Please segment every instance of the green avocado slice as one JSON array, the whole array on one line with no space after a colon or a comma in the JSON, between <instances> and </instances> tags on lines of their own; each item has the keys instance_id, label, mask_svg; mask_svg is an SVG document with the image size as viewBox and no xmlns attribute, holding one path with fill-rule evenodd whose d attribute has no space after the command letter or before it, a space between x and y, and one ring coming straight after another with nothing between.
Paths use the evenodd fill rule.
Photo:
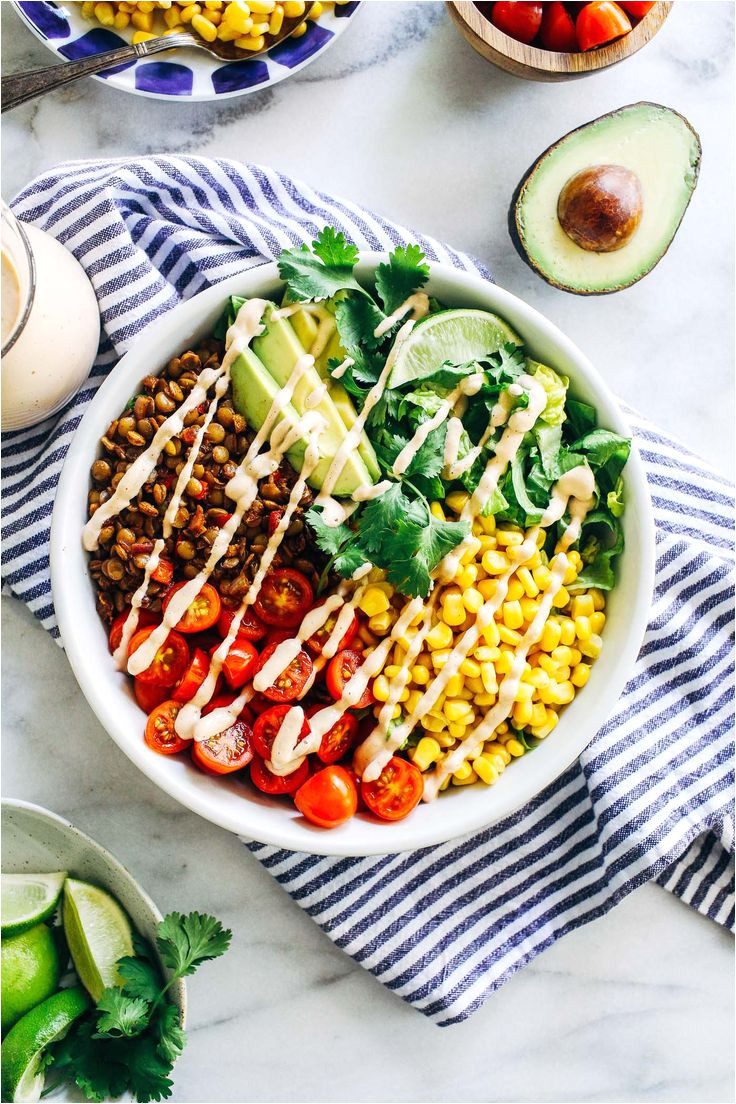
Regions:
<instances>
[{"instance_id":1,"label":"green avocado slice","mask_svg":"<svg viewBox=\"0 0 736 1104\"><path fill-rule=\"evenodd\" d=\"M697 182L701 155L700 139L687 120L669 107L642 101L606 114L568 133L543 153L523 178L512 201L509 220L512 239L523 259L554 287L580 294L605 294L630 286L651 271L668 249L681 222ZM593 252L578 245L563 231L557 216L558 199L563 186L581 170L602 165L624 166L638 177L642 195L641 222L626 244L611 252Z\"/></svg>"}]
</instances>

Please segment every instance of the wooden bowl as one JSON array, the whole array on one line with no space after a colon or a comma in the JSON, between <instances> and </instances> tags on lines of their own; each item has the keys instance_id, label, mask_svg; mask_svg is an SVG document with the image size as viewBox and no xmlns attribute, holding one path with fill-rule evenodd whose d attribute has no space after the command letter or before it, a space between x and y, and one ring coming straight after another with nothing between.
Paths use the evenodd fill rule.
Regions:
<instances>
[{"instance_id":1,"label":"wooden bowl","mask_svg":"<svg viewBox=\"0 0 736 1104\"><path fill-rule=\"evenodd\" d=\"M614 65L634 54L656 35L673 7L673 3L660 0L639 22L630 33L606 46L587 52L555 52L522 43L510 37L495 27L481 12L474 3L467 0L447 0L447 6L455 24L474 49L494 65L517 76L538 81L560 81L579 78Z\"/></svg>"}]
</instances>

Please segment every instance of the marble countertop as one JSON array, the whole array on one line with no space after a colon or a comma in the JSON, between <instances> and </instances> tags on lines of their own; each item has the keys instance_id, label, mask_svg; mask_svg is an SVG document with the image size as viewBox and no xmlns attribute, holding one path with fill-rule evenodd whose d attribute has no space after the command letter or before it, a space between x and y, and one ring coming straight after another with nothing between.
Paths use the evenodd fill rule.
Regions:
<instances>
[{"instance_id":1,"label":"marble countertop","mask_svg":"<svg viewBox=\"0 0 736 1104\"><path fill-rule=\"evenodd\" d=\"M125 96L99 82L85 81L3 117L2 192L9 199L36 173L64 159L180 151L259 160L476 254L493 268L499 282L552 317L590 356L614 390L724 472L733 474L732 372L733 326L733 4L679 1L656 41L622 66L579 82L536 86L488 67L455 33L441 3L368 0L355 28L316 64L271 90L224 104L159 103ZM214 912L236 931L232 951L190 981L190 1043L176 1070L175 1101L725 1101L733 1099L733 963L731 938L657 887L645 886L598 922L568 936L516 976L467 1023L439 1030L375 982L322 935L235 838L183 810L138 772L104 734L80 693L63 654L18 603L3 599L3 793L42 804L66 816L112 850L142 882L163 910L195 908ZM506 236L506 208L516 182L538 153L571 127L639 98L666 103L689 117L705 146L701 180L676 241L660 266L639 285L613 296L583 299L551 289L521 263ZM2 7L3 74L52 60L5 3Z\"/></svg>"}]
</instances>

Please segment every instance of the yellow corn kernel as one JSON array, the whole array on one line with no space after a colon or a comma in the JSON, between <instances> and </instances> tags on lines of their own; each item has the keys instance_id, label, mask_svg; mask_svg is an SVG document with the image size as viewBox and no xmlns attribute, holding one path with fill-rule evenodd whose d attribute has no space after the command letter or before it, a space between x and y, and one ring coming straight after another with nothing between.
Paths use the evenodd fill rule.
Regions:
<instances>
[{"instance_id":1,"label":"yellow corn kernel","mask_svg":"<svg viewBox=\"0 0 736 1104\"><path fill-rule=\"evenodd\" d=\"M153 14L150 12L145 12L138 10L131 14L131 24L141 31L151 32L153 28Z\"/></svg>"},{"instance_id":2,"label":"yellow corn kernel","mask_svg":"<svg viewBox=\"0 0 736 1104\"><path fill-rule=\"evenodd\" d=\"M248 5L234 0L226 6L224 14L224 21L230 26L244 34L251 30L253 23Z\"/></svg>"},{"instance_id":3,"label":"yellow corn kernel","mask_svg":"<svg viewBox=\"0 0 736 1104\"><path fill-rule=\"evenodd\" d=\"M524 536L520 531L512 529L496 528L496 535L499 546L504 547L516 547L523 543Z\"/></svg>"},{"instance_id":4,"label":"yellow corn kernel","mask_svg":"<svg viewBox=\"0 0 736 1104\"><path fill-rule=\"evenodd\" d=\"M572 649L566 646L561 646L554 649L551 654L551 658L557 665L571 665L573 654Z\"/></svg>"},{"instance_id":5,"label":"yellow corn kernel","mask_svg":"<svg viewBox=\"0 0 736 1104\"><path fill-rule=\"evenodd\" d=\"M574 619L578 617L589 617L594 611L593 598L588 594L581 594L574 597L571 604L571 615Z\"/></svg>"},{"instance_id":6,"label":"yellow corn kernel","mask_svg":"<svg viewBox=\"0 0 736 1104\"><path fill-rule=\"evenodd\" d=\"M384 591L376 586L369 586L362 596L358 604L359 609L369 617L385 612L390 608L390 602L388 597Z\"/></svg>"},{"instance_id":7,"label":"yellow corn kernel","mask_svg":"<svg viewBox=\"0 0 736 1104\"><path fill-rule=\"evenodd\" d=\"M489 575L500 575L506 572L509 566L506 556L502 553L496 550L488 550L483 552L482 559L482 565Z\"/></svg>"},{"instance_id":8,"label":"yellow corn kernel","mask_svg":"<svg viewBox=\"0 0 736 1104\"><path fill-rule=\"evenodd\" d=\"M572 563L568 563L568 565L563 576L563 583L567 586L571 585L577 580L578 572Z\"/></svg>"},{"instance_id":9,"label":"yellow corn kernel","mask_svg":"<svg viewBox=\"0 0 736 1104\"><path fill-rule=\"evenodd\" d=\"M467 540L467 545L466 550L462 555L460 560L461 564L466 565L471 563L475 558L481 549L480 541L476 538L470 536Z\"/></svg>"},{"instance_id":10,"label":"yellow corn kernel","mask_svg":"<svg viewBox=\"0 0 736 1104\"><path fill-rule=\"evenodd\" d=\"M130 14L122 11L116 11L114 18L113 25L116 30L121 30L126 29L130 22Z\"/></svg>"},{"instance_id":11,"label":"yellow corn kernel","mask_svg":"<svg viewBox=\"0 0 736 1104\"><path fill-rule=\"evenodd\" d=\"M259 36L247 35L236 38L235 43L238 48L251 52L259 52L264 49L265 39L263 35ZM293 33L296 37L296 32Z\"/></svg>"},{"instance_id":12,"label":"yellow corn kernel","mask_svg":"<svg viewBox=\"0 0 736 1104\"><path fill-rule=\"evenodd\" d=\"M431 657L432 665L435 670L439 670L445 666L450 657L450 651L446 649L432 651Z\"/></svg>"},{"instance_id":13,"label":"yellow corn kernel","mask_svg":"<svg viewBox=\"0 0 736 1104\"><path fill-rule=\"evenodd\" d=\"M414 748L409 750L409 755L413 762L421 771L425 771L440 758L442 750L437 740L432 737L423 736Z\"/></svg>"},{"instance_id":14,"label":"yellow corn kernel","mask_svg":"<svg viewBox=\"0 0 736 1104\"><path fill-rule=\"evenodd\" d=\"M375 646L379 639L372 633L366 625L361 625L358 634L363 643L370 646Z\"/></svg>"},{"instance_id":15,"label":"yellow corn kernel","mask_svg":"<svg viewBox=\"0 0 736 1104\"><path fill-rule=\"evenodd\" d=\"M388 610L370 617L368 623L369 629L374 633L380 636L384 635L389 631L396 619L396 613L392 610Z\"/></svg>"},{"instance_id":16,"label":"yellow corn kernel","mask_svg":"<svg viewBox=\"0 0 736 1104\"><path fill-rule=\"evenodd\" d=\"M541 589L544 590L548 587L551 581L551 573L548 567L544 564L540 564L540 565L532 569L532 573L534 580Z\"/></svg>"},{"instance_id":17,"label":"yellow corn kernel","mask_svg":"<svg viewBox=\"0 0 736 1104\"><path fill-rule=\"evenodd\" d=\"M598 610L591 615L590 614L589 620L592 633L600 634L605 624L606 618L606 614Z\"/></svg>"},{"instance_id":18,"label":"yellow corn kernel","mask_svg":"<svg viewBox=\"0 0 736 1104\"><path fill-rule=\"evenodd\" d=\"M454 576L454 582L460 587L461 591L474 586L478 576L478 570L477 566L473 564L462 566L462 564Z\"/></svg>"},{"instance_id":19,"label":"yellow corn kernel","mask_svg":"<svg viewBox=\"0 0 736 1104\"><path fill-rule=\"evenodd\" d=\"M469 723L467 719L469 715L472 715L472 709L467 701L455 699L453 700L446 700L443 706L443 712L448 721L453 722L458 722Z\"/></svg>"},{"instance_id":20,"label":"yellow corn kernel","mask_svg":"<svg viewBox=\"0 0 736 1104\"><path fill-rule=\"evenodd\" d=\"M514 700L518 702L527 701L532 701L534 693L534 687L527 683L520 682L515 693Z\"/></svg>"},{"instance_id":21,"label":"yellow corn kernel","mask_svg":"<svg viewBox=\"0 0 736 1104\"><path fill-rule=\"evenodd\" d=\"M487 601L493 598L496 592L498 585L497 579L486 578L479 581L477 587L486 602Z\"/></svg>"},{"instance_id":22,"label":"yellow corn kernel","mask_svg":"<svg viewBox=\"0 0 736 1104\"><path fill-rule=\"evenodd\" d=\"M271 14L275 8L275 0L246 0L251 13L260 14Z\"/></svg>"},{"instance_id":23,"label":"yellow corn kernel","mask_svg":"<svg viewBox=\"0 0 736 1104\"><path fill-rule=\"evenodd\" d=\"M517 570L516 575L523 588L525 594L528 598L532 599L538 596L539 592L539 588L533 577L532 573L528 567L521 567Z\"/></svg>"},{"instance_id":24,"label":"yellow corn kernel","mask_svg":"<svg viewBox=\"0 0 736 1104\"><path fill-rule=\"evenodd\" d=\"M209 11L220 12L223 6L222 0L204 0L204 7ZM158 6L163 8L163 4L159 3Z\"/></svg>"},{"instance_id":25,"label":"yellow corn kernel","mask_svg":"<svg viewBox=\"0 0 736 1104\"><path fill-rule=\"evenodd\" d=\"M575 628L577 640L588 640L592 634L592 629L589 616L576 616L574 619Z\"/></svg>"},{"instance_id":26,"label":"yellow corn kernel","mask_svg":"<svg viewBox=\"0 0 736 1104\"><path fill-rule=\"evenodd\" d=\"M111 3L102 2L94 4L94 15L97 21L104 26L113 26L115 13Z\"/></svg>"},{"instance_id":27,"label":"yellow corn kernel","mask_svg":"<svg viewBox=\"0 0 736 1104\"><path fill-rule=\"evenodd\" d=\"M406 708L407 713L412 714L416 711L422 695L418 690L407 691L407 696L405 700Z\"/></svg>"},{"instance_id":28,"label":"yellow corn kernel","mask_svg":"<svg viewBox=\"0 0 736 1104\"><path fill-rule=\"evenodd\" d=\"M406 703L410 696L410 692L408 687L404 687L399 695L398 702L402 703Z\"/></svg>"},{"instance_id":29,"label":"yellow corn kernel","mask_svg":"<svg viewBox=\"0 0 736 1104\"><path fill-rule=\"evenodd\" d=\"M293 18L303 15L305 8L304 0L284 0L283 5L285 15L289 18Z\"/></svg>"},{"instance_id":30,"label":"yellow corn kernel","mask_svg":"<svg viewBox=\"0 0 736 1104\"><path fill-rule=\"evenodd\" d=\"M255 37L263 36L268 33L269 25L268 21L262 21L258 22L254 22L250 34Z\"/></svg>"},{"instance_id":31,"label":"yellow corn kernel","mask_svg":"<svg viewBox=\"0 0 736 1104\"><path fill-rule=\"evenodd\" d=\"M410 672L412 681L417 685L421 686L425 686L429 683L430 675L429 670L425 667L421 665L415 665Z\"/></svg>"},{"instance_id":32,"label":"yellow corn kernel","mask_svg":"<svg viewBox=\"0 0 736 1104\"><path fill-rule=\"evenodd\" d=\"M484 604L484 599L481 591L470 585L462 594L462 602L465 609L470 613L477 614Z\"/></svg>"},{"instance_id":33,"label":"yellow corn kernel","mask_svg":"<svg viewBox=\"0 0 736 1104\"><path fill-rule=\"evenodd\" d=\"M401 672L401 668L397 665L393 664L389 664L383 669L382 673L390 680L396 678Z\"/></svg>"},{"instance_id":34,"label":"yellow corn kernel","mask_svg":"<svg viewBox=\"0 0 736 1104\"><path fill-rule=\"evenodd\" d=\"M524 591L520 582L516 577L512 577L509 582L505 601L518 602L524 597Z\"/></svg>"},{"instance_id":35,"label":"yellow corn kernel","mask_svg":"<svg viewBox=\"0 0 736 1104\"><path fill-rule=\"evenodd\" d=\"M451 628L443 621L439 621L428 632L425 639L428 646L432 649L442 649L449 648L453 642L453 636Z\"/></svg>"},{"instance_id":36,"label":"yellow corn kernel","mask_svg":"<svg viewBox=\"0 0 736 1104\"><path fill-rule=\"evenodd\" d=\"M540 726L544 725L546 718L546 711L544 702L539 701L532 704L532 712L531 727Z\"/></svg>"},{"instance_id":37,"label":"yellow corn kernel","mask_svg":"<svg viewBox=\"0 0 736 1104\"><path fill-rule=\"evenodd\" d=\"M541 740L546 738L552 731L558 722L557 714L548 712L548 718L545 725L538 728L532 728L532 735Z\"/></svg>"},{"instance_id":38,"label":"yellow corn kernel","mask_svg":"<svg viewBox=\"0 0 736 1104\"><path fill-rule=\"evenodd\" d=\"M561 633L560 638L560 643L564 646L571 647L575 642L575 626L573 621L567 617L563 617L559 619Z\"/></svg>"},{"instance_id":39,"label":"yellow corn kernel","mask_svg":"<svg viewBox=\"0 0 736 1104\"><path fill-rule=\"evenodd\" d=\"M281 31L284 20L284 16L283 7L276 5L274 10L269 19L269 35L278 35Z\"/></svg>"},{"instance_id":40,"label":"yellow corn kernel","mask_svg":"<svg viewBox=\"0 0 736 1104\"><path fill-rule=\"evenodd\" d=\"M499 774L497 769L485 755L480 755L474 762L473 769L482 782L489 786L494 784L498 780Z\"/></svg>"},{"instance_id":41,"label":"yellow corn kernel","mask_svg":"<svg viewBox=\"0 0 736 1104\"><path fill-rule=\"evenodd\" d=\"M520 599L520 606L524 622L531 623L534 619L539 611L539 602L525 596Z\"/></svg>"},{"instance_id":42,"label":"yellow corn kernel","mask_svg":"<svg viewBox=\"0 0 736 1104\"><path fill-rule=\"evenodd\" d=\"M559 620L555 619L548 619L544 626L540 641L542 649L546 652L550 653L559 646L561 635L561 626Z\"/></svg>"},{"instance_id":43,"label":"yellow corn kernel","mask_svg":"<svg viewBox=\"0 0 736 1104\"><path fill-rule=\"evenodd\" d=\"M456 697L464 687L464 680L462 675L453 673L447 681L445 689L445 693L447 697Z\"/></svg>"},{"instance_id":44,"label":"yellow corn kernel","mask_svg":"<svg viewBox=\"0 0 736 1104\"><path fill-rule=\"evenodd\" d=\"M375 678L373 685L373 694L378 701L387 702L390 694L390 688L388 680L385 675L381 674Z\"/></svg>"},{"instance_id":45,"label":"yellow corn kernel","mask_svg":"<svg viewBox=\"0 0 736 1104\"><path fill-rule=\"evenodd\" d=\"M478 677L472 676L465 676L464 680L465 682L465 687L472 695L484 692L484 687L480 675ZM481 667L477 664L479 672ZM471 659L470 663L475 663Z\"/></svg>"},{"instance_id":46,"label":"yellow corn kernel","mask_svg":"<svg viewBox=\"0 0 736 1104\"><path fill-rule=\"evenodd\" d=\"M420 719L420 723L425 730L435 733L441 733L446 726L446 720L444 717L440 717L432 713L429 713Z\"/></svg>"},{"instance_id":47,"label":"yellow corn kernel","mask_svg":"<svg viewBox=\"0 0 736 1104\"><path fill-rule=\"evenodd\" d=\"M497 699L497 694L484 692L482 693L476 693L473 700L475 705L480 708L485 708L494 705Z\"/></svg>"},{"instance_id":48,"label":"yellow corn kernel","mask_svg":"<svg viewBox=\"0 0 736 1104\"><path fill-rule=\"evenodd\" d=\"M470 658L466 658L460 665L459 670L461 674L472 679L478 679L481 675L481 669L479 663Z\"/></svg>"},{"instance_id":49,"label":"yellow corn kernel","mask_svg":"<svg viewBox=\"0 0 736 1104\"><path fill-rule=\"evenodd\" d=\"M589 665L584 663L579 663L573 670L571 673L570 680L575 687L581 687L585 686L589 678L591 669Z\"/></svg>"},{"instance_id":50,"label":"yellow corn kernel","mask_svg":"<svg viewBox=\"0 0 736 1104\"><path fill-rule=\"evenodd\" d=\"M477 781L477 776L474 770L468 762L464 762L460 767L452 776L453 784L459 786L466 785L470 785Z\"/></svg>"},{"instance_id":51,"label":"yellow corn kernel","mask_svg":"<svg viewBox=\"0 0 736 1104\"><path fill-rule=\"evenodd\" d=\"M459 626L465 621L466 613L462 598L459 593L446 593L443 599L441 617L445 624L449 626Z\"/></svg>"},{"instance_id":52,"label":"yellow corn kernel","mask_svg":"<svg viewBox=\"0 0 736 1104\"><path fill-rule=\"evenodd\" d=\"M446 519L444 511L441 503L437 501L430 502L430 512L435 518L441 521L445 521Z\"/></svg>"},{"instance_id":53,"label":"yellow corn kernel","mask_svg":"<svg viewBox=\"0 0 736 1104\"><path fill-rule=\"evenodd\" d=\"M580 642L580 650L583 656L588 658L595 659L599 656L601 651L603 642L600 636L596 634L592 634L589 640Z\"/></svg>"},{"instance_id":54,"label":"yellow corn kernel","mask_svg":"<svg viewBox=\"0 0 736 1104\"><path fill-rule=\"evenodd\" d=\"M233 42L240 36L242 32L233 28L222 22L218 28L218 40L225 42Z\"/></svg>"},{"instance_id":55,"label":"yellow corn kernel","mask_svg":"<svg viewBox=\"0 0 736 1104\"><path fill-rule=\"evenodd\" d=\"M533 707L531 702L526 701L524 702L516 702L513 707L512 712L514 723L517 728L523 728L531 723L533 714Z\"/></svg>"},{"instance_id":56,"label":"yellow corn kernel","mask_svg":"<svg viewBox=\"0 0 736 1104\"><path fill-rule=\"evenodd\" d=\"M496 519L491 515L485 516L481 515L479 519L481 527L484 533L488 535L493 535L496 531Z\"/></svg>"},{"instance_id":57,"label":"yellow corn kernel","mask_svg":"<svg viewBox=\"0 0 736 1104\"><path fill-rule=\"evenodd\" d=\"M572 682L569 679L557 684L557 696L559 704L563 705L568 704L572 701L575 695L575 688Z\"/></svg>"},{"instance_id":58,"label":"yellow corn kernel","mask_svg":"<svg viewBox=\"0 0 736 1104\"><path fill-rule=\"evenodd\" d=\"M498 646L501 639L499 626L495 621L491 621L482 631L481 636L485 644L493 648Z\"/></svg>"},{"instance_id":59,"label":"yellow corn kernel","mask_svg":"<svg viewBox=\"0 0 736 1104\"><path fill-rule=\"evenodd\" d=\"M152 39L158 37L151 32L143 31L135 31L131 40L133 44L141 43Z\"/></svg>"},{"instance_id":60,"label":"yellow corn kernel","mask_svg":"<svg viewBox=\"0 0 736 1104\"><path fill-rule=\"evenodd\" d=\"M141 0L141 2L138 2L136 6L141 11L145 13L149 13L153 11L157 5L153 0Z\"/></svg>"},{"instance_id":61,"label":"yellow corn kernel","mask_svg":"<svg viewBox=\"0 0 736 1104\"><path fill-rule=\"evenodd\" d=\"M511 601L507 601L503 604L502 613L504 625L509 629L516 630L522 627L524 620L520 602L515 600Z\"/></svg>"},{"instance_id":62,"label":"yellow corn kernel","mask_svg":"<svg viewBox=\"0 0 736 1104\"><path fill-rule=\"evenodd\" d=\"M564 585L557 592L552 601L553 608L562 609L566 607L569 601L569 594Z\"/></svg>"},{"instance_id":63,"label":"yellow corn kernel","mask_svg":"<svg viewBox=\"0 0 736 1104\"><path fill-rule=\"evenodd\" d=\"M502 769L511 761L511 755L508 749L507 745L501 743L494 740L486 743L484 749L484 754L491 757L498 756Z\"/></svg>"},{"instance_id":64,"label":"yellow corn kernel","mask_svg":"<svg viewBox=\"0 0 736 1104\"><path fill-rule=\"evenodd\" d=\"M599 612L605 609L606 602L605 593L601 590L597 588L592 588L588 593L592 599L595 611Z\"/></svg>"},{"instance_id":65,"label":"yellow corn kernel","mask_svg":"<svg viewBox=\"0 0 736 1104\"><path fill-rule=\"evenodd\" d=\"M446 497L446 503L455 514L460 515L468 502L470 497L468 493L460 491L453 491Z\"/></svg>"},{"instance_id":66,"label":"yellow corn kernel","mask_svg":"<svg viewBox=\"0 0 736 1104\"><path fill-rule=\"evenodd\" d=\"M504 624L498 625L499 638L502 642L515 648L519 646L522 638L518 631L510 628Z\"/></svg>"},{"instance_id":67,"label":"yellow corn kernel","mask_svg":"<svg viewBox=\"0 0 736 1104\"><path fill-rule=\"evenodd\" d=\"M571 672L570 666L566 665L558 665L554 673L554 681L561 683L569 680Z\"/></svg>"},{"instance_id":68,"label":"yellow corn kernel","mask_svg":"<svg viewBox=\"0 0 736 1104\"><path fill-rule=\"evenodd\" d=\"M441 748L445 750L454 747L456 742L454 737L449 734L449 731L443 730L443 731L435 733L435 737Z\"/></svg>"},{"instance_id":69,"label":"yellow corn kernel","mask_svg":"<svg viewBox=\"0 0 736 1104\"><path fill-rule=\"evenodd\" d=\"M315 21L319 18L322 13L323 9L322 3L317 0L316 1L309 13L308 18L310 20Z\"/></svg>"},{"instance_id":70,"label":"yellow corn kernel","mask_svg":"<svg viewBox=\"0 0 736 1104\"><path fill-rule=\"evenodd\" d=\"M505 675L509 674L513 663L514 653L510 650L502 650L498 660L494 664L497 675Z\"/></svg>"},{"instance_id":71,"label":"yellow corn kernel","mask_svg":"<svg viewBox=\"0 0 736 1104\"><path fill-rule=\"evenodd\" d=\"M198 3L190 3L192 4L182 5L181 15L180 18L182 23L190 23L195 15L201 13L201 5Z\"/></svg>"},{"instance_id":72,"label":"yellow corn kernel","mask_svg":"<svg viewBox=\"0 0 736 1104\"><path fill-rule=\"evenodd\" d=\"M540 689L549 685L550 681L550 675L541 667L531 669L527 681L536 689Z\"/></svg>"},{"instance_id":73,"label":"yellow corn kernel","mask_svg":"<svg viewBox=\"0 0 736 1104\"><path fill-rule=\"evenodd\" d=\"M84 2L81 7L81 11L82 17L88 20L94 18L94 10L95 4L92 2Z\"/></svg>"}]
</instances>

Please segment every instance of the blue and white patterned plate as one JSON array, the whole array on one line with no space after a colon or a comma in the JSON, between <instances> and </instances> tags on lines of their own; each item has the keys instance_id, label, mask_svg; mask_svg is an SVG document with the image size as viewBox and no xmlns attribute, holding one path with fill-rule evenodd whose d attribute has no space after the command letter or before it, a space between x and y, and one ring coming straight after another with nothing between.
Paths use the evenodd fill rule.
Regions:
<instances>
[{"instance_id":1,"label":"blue and white patterned plate","mask_svg":"<svg viewBox=\"0 0 736 1104\"><path fill-rule=\"evenodd\" d=\"M198 101L230 98L261 90L285 79L310 63L327 49L348 26L360 5L359 0L325 9L317 22L309 22L307 32L299 38L287 40L257 58L226 62L197 49L177 51L177 60L137 60L110 70L96 78L124 91L153 98ZM78 9L82 5L26 0L14 0L16 10L35 35L62 59L71 60L125 45L131 38L84 19Z\"/></svg>"}]
</instances>

